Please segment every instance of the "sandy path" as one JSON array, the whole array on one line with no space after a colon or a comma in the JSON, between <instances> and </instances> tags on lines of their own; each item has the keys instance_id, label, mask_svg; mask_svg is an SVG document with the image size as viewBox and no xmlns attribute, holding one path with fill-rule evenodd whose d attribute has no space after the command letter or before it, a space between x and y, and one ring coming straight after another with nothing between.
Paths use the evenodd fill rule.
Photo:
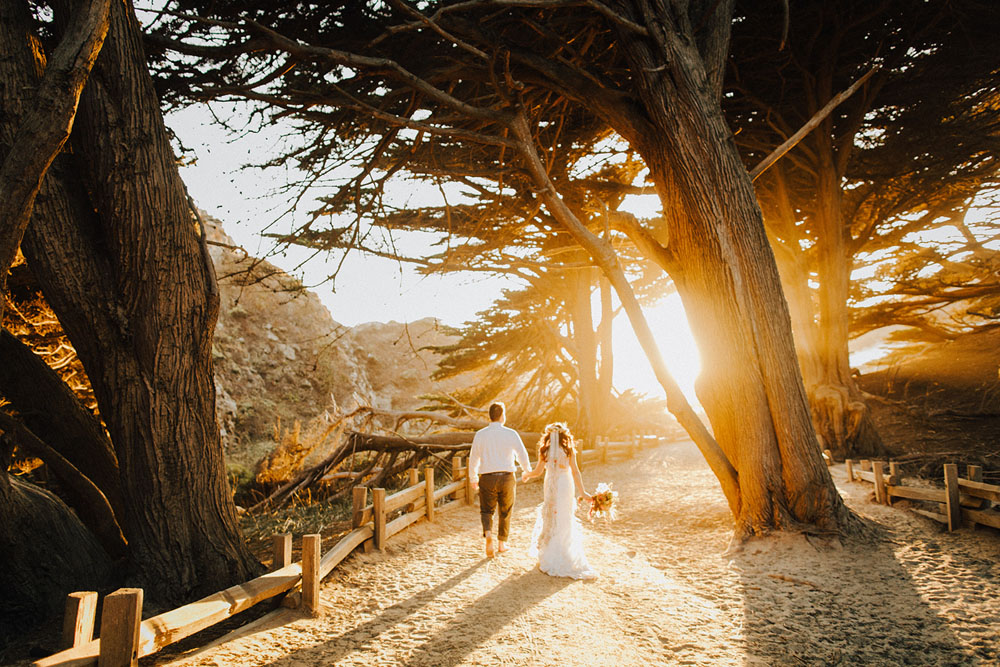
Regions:
<instances>
[{"instance_id":1,"label":"sandy path","mask_svg":"<svg viewBox=\"0 0 1000 667\"><path fill-rule=\"evenodd\" d=\"M552 578L540 573L525 553L541 485L520 488L510 551L490 562L482 557L477 512L462 508L393 538L384 554L354 555L323 582L324 617L312 620L289 610L277 620L279 627L261 627L234 640L170 663L174 665L277 665L295 667L330 665L623 665L866 664L971 665L1000 663L1000 537L993 531L945 533L932 522L902 510L869 504L870 486L846 483L841 469L833 474L850 506L884 528L876 540L835 550L819 550L802 537L751 543L736 556L724 556L730 532L728 511L718 486L692 443L664 445L628 461L585 469L588 488L609 480L620 493L621 518L615 523L585 524L587 555L602 577L592 583Z\"/></svg>"}]
</instances>

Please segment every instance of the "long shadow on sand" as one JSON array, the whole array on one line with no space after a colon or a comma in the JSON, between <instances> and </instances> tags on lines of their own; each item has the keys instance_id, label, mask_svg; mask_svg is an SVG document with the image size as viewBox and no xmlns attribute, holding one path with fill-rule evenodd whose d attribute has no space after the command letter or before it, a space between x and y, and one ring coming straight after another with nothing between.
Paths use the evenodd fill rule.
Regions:
<instances>
[{"instance_id":1,"label":"long shadow on sand","mask_svg":"<svg viewBox=\"0 0 1000 667\"><path fill-rule=\"evenodd\" d=\"M900 665L972 665L987 664L961 643L948 621L929 605L881 535L872 538L850 542L841 550L814 549L801 537L799 544L759 548L751 544L733 560L741 572L739 577L744 600L743 636L748 664L854 665L859 664ZM795 576L782 575L784 559L796 561ZM802 559L816 564L807 576L800 575Z\"/></svg>"},{"instance_id":2,"label":"long shadow on sand","mask_svg":"<svg viewBox=\"0 0 1000 667\"><path fill-rule=\"evenodd\" d=\"M482 643L533 606L571 583L571 579L549 577L536 570L509 576L471 605L455 611L454 616L441 631L416 648L408 660L398 663L410 666L429 665L448 667L459 663ZM466 579L488 562L483 559L439 584L418 593L383 610L381 614L323 643L295 651L270 663L275 666L293 663L335 664L350 653L379 641L380 637L397 625L403 623L437 598ZM505 611L501 614L497 613L498 608Z\"/></svg>"},{"instance_id":3,"label":"long shadow on sand","mask_svg":"<svg viewBox=\"0 0 1000 667\"><path fill-rule=\"evenodd\" d=\"M482 643L513 622L525 611L569 585L573 580L568 578L548 576L537 569L511 576L470 605L460 610L447 626L417 648L404 664L408 667L427 665L450 667L460 663Z\"/></svg>"},{"instance_id":4,"label":"long shadow on sand","mask_svg":"<svg viewBox=\"0 0 1000 667\"><path fill-rule=\"evenodd\" d=\"M647 556L651 564L705 599L716 601L740 628L732 636L731 654L740 655L746 665L962 665L997 664L997 642L989 639L989 627L977 627L973 634L946 617L949 608L962 608L963 600L991 594L996 585L988 582L990 563L972 561L955 552L948 552L944 568L934 545L940 541L933 532L868 518L874 524L868 537L848 540L843 548L811 544L803 537L750 542L732 557L722 555L731 534L732 517L717 484L693 443L685 442L646 452L619 484L624 520L605 528L605 532ZM893 545L910 545L906 563L898 560ZM711 661L702 650L696 648L691 660L703 665ZM710 555L703 545L717 545L719 556ZM916 582L910 572L920 572L924 581ZM927 594L928 585L935 586L935 593Z\"/></svg>"},{"instance_id":5,"label":"long shadow on sand","mask_svg":"<svg viewBox=\"0 0 1000 667\"><path fill-rule=\"evenodd\" d=\"M293 657L308 658L312 653L314 658L322 658L323 663L335 663L353 650L377 640L378 636L388 628L404 621L441 595L470 577L475 572L485 565L487 561L483 559L435 586L423 590L408 598L386 608L377 616L332 638L328 642L295 651L268 664L273 665L283 664Z\"/></svg>"}]
</instances>

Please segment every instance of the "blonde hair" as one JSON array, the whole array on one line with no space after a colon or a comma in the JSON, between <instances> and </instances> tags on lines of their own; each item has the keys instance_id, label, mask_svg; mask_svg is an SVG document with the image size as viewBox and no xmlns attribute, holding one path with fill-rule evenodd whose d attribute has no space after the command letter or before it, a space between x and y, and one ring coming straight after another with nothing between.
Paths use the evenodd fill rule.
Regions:
<instances>
[{"instance_id":1,"label":"blonde hair","mask_svg":"<svg viewBox=\"0 0 1000 667\"><path fill-rule=\"evenodd\" d=\"M572 434L567 425L560 422L547 425L543 434L539 441L539 458L546 461L549 449L552 435L556 430L561 431L562 437L559 438L559 445L567 455L571 457L574 451L574 439Z\"/></svg>"}]
</instances>

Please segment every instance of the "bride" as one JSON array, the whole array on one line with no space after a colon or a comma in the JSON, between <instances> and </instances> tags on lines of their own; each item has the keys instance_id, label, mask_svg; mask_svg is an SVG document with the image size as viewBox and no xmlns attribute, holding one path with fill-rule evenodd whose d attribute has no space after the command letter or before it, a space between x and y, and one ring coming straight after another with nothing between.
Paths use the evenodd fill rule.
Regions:
<instances>
[{"instance_id":1,"label":"bride","mask_svg":"<svg viewBox=\"0 0 1000 667\"><path fill-rule=\"evenodd\" d=\"M594 579L598 575L588 564L583 549L581 523L575 515L574 495L589 502L592 498L584 489L575 451L572 434L564 424L557 423L548 425L539 443L538 459L534 470L522 474L522 482L545 473L543 503L539 509L529 554L537 557L541 571L552 576L571 577L577 579Z\"/></svg>"}]
</instances>

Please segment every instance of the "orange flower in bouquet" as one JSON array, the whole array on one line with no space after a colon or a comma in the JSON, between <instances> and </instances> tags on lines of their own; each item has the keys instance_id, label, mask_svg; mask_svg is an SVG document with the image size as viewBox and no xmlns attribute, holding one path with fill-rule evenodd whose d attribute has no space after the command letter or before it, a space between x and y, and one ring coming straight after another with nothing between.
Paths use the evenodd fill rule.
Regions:
<instances>
[{"instance_id":1,"label":"orange flower in bouquet","mask_svg":"<svg viewBox=\"0 0 1000 667\"><path fill-rule=\"evenodd\" d=\"M604 518L614 521L617 517L617 507L618 493L612 489L611 484L605 483L600 483L592 497L591 502L591 506L588 513L588 518L592 521L596 518Z\"/></svg>"}]
</instances>

